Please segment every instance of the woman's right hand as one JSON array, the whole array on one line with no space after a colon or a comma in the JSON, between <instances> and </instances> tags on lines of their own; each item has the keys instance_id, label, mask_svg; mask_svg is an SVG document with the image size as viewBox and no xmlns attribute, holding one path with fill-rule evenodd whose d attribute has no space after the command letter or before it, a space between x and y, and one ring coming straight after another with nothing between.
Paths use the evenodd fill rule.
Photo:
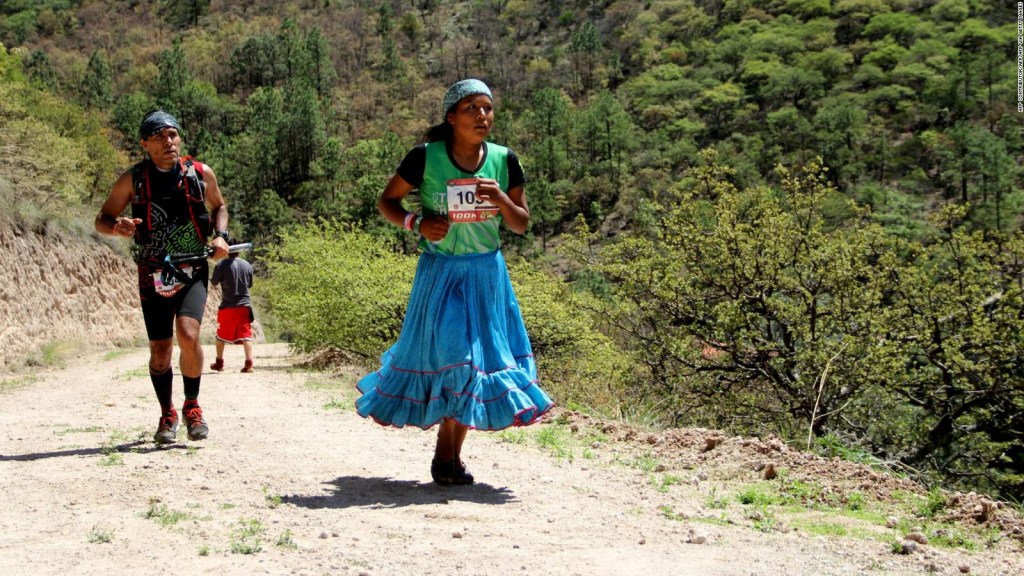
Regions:
<instances>
[{"instance_id":1,"label":"woman's right hand","mask_svg":"<svg viewBox=\"0 0 1024 576\"><path fill-rule=\"evenodd\" d=\"M425 216L420 223L419 230L420 235L432 242L438 242L445 237L449 229L449 223L447 219L440 216L435 215L431 216Z\"/></svg>"}]
</instances>

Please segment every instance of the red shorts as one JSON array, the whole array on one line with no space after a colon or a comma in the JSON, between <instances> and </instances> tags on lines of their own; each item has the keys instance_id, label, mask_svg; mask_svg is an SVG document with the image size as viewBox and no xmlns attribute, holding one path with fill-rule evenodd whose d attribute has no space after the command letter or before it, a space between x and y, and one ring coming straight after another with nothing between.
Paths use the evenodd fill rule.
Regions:
<instances>
[{"instance_id":1,"label":"red shorts","mask_svg":"<svg viewBox=\"0 0 1024 576\"><path fill-rule=\"evenodd\" d=\"M222 308L218 310L217 320L218 326L216 335L219 340L229 343L239 343L252 340L252 330L251 323L253 319L252 313L250 307L234 307L232 308Z\"/></svg>"}]
</instances>

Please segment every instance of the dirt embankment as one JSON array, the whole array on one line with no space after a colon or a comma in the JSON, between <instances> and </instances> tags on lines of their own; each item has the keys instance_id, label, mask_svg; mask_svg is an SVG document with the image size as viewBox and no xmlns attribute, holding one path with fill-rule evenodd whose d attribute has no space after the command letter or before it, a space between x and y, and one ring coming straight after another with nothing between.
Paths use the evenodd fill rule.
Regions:
<instances>
[{"instance_id":1,"label":"dirt embankment","mask_svg":"<svg viewBox=\"0 0 1024 576\"><path fill-rule=\"evenodd\" d=\"M9 223L0 223L0 370L15 368L49 345L72 345L79 348L145 343L145 330L138 304L135 267L127 253L127 240L102 238L95 235L75 237L68 233L27 230ZM220 298L211 293L210 305L215 307ZM212 323L204 321L204 331L212 331Z\"/></svg>"}]
</instances>

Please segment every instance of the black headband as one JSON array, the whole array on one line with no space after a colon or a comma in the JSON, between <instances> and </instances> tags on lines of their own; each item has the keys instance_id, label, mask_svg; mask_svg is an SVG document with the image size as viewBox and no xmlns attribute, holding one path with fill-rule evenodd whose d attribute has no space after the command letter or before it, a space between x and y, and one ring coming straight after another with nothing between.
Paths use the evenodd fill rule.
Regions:
<instances>
[{"instance_id":1,"label":"black headband","mask_svg":"<svg viewBox=\"0 0 1024 576\"><path fill-rule=\"evenodd\" d=\"M139 139L145 140L154 135L169 127L174 128L181 134L182 130L176 119L171 115L161 110L157 110L148 114L143 120L139 129Z\"/></svg>"}]
</instances>

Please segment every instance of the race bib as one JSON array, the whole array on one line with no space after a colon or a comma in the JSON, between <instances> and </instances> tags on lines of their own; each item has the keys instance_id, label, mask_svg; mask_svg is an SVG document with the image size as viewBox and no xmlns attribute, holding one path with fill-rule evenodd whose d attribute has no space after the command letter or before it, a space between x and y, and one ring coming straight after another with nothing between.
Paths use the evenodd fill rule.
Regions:
<instances>
[{"instance_id":1,"label":"race bib","mask_svg":"<svg viewBox=\"0 0 1024 576\"><path fill-rule=\"evenodd\" d=\"M166 277L159 271L152 274L153 277L155 290L158 295L168 297L172 296L185 287L185 284L171 274ZM179 271L191 280L193 269L191 265L185 264L178 267Z\"/></svg>"},{"instance_id":2,"label":"race bib","mask_svg":"<svg viewBox=\"0 0 1024 576\"><path fill-rule=\"evenodd\" d=\"M448 218L450 223L458 223L477 222L489 219L499 214L499 208L488 201L478 198L476 194L478 179L474 178L456 179L447 181L447 198Z\"/></svg>"}]
</instances>

